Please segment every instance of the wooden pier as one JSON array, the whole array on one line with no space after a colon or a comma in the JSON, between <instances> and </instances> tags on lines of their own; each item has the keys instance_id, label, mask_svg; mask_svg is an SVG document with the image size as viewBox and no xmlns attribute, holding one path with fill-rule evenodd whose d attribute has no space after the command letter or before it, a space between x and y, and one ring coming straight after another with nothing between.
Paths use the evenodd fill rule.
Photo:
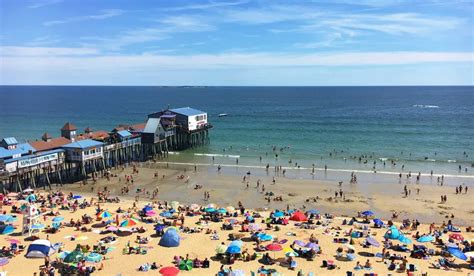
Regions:
<instances>
[{"instance_id":1,"label":"wooden pier","mask_svg":"<svg viewBox=\"0 0 474 276\"><path fill-rule=\"evenodd\" d=\"M36 188L52 189L53 184L57 186L80 181L87 182L107 173L109 169L115 169L132 163L166 158L171 150L175 151L202 146L210 143L209 131L212 127L207 121L207 113L189 107L174 109L168 109L150 114L145 124L128 125L121 125L109 132L105 131L94 131L89 127L85 129L84 133L79 133L76 127L68 122L61 129L61 136L54 138L46 132L39 140L20 144L13 138L4 138L0 143L0 181L2 192L15 191L21 191L29 187Z\"/></svg>"}]
</instances>

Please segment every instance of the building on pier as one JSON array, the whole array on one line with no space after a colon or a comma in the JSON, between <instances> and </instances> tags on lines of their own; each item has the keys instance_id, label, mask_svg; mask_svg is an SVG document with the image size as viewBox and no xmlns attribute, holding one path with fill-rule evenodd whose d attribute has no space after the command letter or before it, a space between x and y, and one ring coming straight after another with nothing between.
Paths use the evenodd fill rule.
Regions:
<instances>
[{"instance_id":1,"label":"building on pier","mask_svg":"<svg viewBox=\"0 0 474 276\"><path fill-rule=\"evenodd\" d=\"M90 139L85 139L62 146L66 153L67 171L73 174L68 177L73 179L76 178L83 179L87 180L87 175L90 173L95 173L101 171L105 169L103 150L104 143Z\"/></svg>"}]
</instances>

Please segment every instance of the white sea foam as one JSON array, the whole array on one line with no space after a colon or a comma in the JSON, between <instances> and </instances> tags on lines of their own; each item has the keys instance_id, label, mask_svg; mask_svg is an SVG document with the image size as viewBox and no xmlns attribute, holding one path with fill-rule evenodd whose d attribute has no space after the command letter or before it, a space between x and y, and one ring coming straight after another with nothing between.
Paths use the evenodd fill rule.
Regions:
<instances>
[{"instance_id":1,"label":"white sea foam","mask_svg":"<svg viewBox=\"0 0 474 276\"><path fill-rule=\"evenodd\" d=\"M240 158L240 155L231 155L215 154L199 153L194 153L195 156L203 156L214 157L218 157L235 158Z\"/></svg>"},{"instance_id":2,"label":"white sea foam","mask_svg":"<svg viewBox=\"0 0 474 276\"><path fill-rule=\"evenodd\" d=\"M449 160L446 162L451 163L455 163L458 161L454 160Z\"/></svg>"},{"instance_id":3,"label":"white sea foam","mask_svg":"<svg viewBox=\"0 0 474 276\"><path fill-rule=\"evenodd\" d=\"M413 105L413 107L420 108L439 108L439 106L435 105L425 105L415 104L417 105Z\"/></svg>"},{"instance_id":4,"label":"white sea foam","mask_svg":"<svg viewBox=\"0 0 474 276\"><path fill-rule=\"evenodd\" d=\"M168 154L175 155L179 155L180 153L179 152L175 152L169 151Z\"/></svg>"}]
</instances>

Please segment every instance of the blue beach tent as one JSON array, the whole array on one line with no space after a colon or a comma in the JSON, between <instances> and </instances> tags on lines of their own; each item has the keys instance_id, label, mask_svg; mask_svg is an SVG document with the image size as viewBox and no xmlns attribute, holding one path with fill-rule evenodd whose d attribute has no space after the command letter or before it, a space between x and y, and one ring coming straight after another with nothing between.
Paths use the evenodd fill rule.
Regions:
<instances>
[{"instance_id":1,"label":"blue beach tent","mask_svg":"<svg viewBox=\"0 0 474 276\"><path fill-rule=\"evenodd\" d=\"M50 242L51 241L45 240L36 240L30 244L27 250L25 257L30 258L43 258L52 255L55 251Z\"/></svg>"},{"instance_id":2,"label":"blue beach tent","mask_svg":"<svg viewBox=\"0 0 474 276\"><path fill-rule=\"evenodd\" d=\"M385 233L384 237L390 239L398 239L400 237L400 233L398 229L394 225L390 226L389 230Z\"/></svg>"},{"instance_id":3,"label":"blue beach tent","mask_svg":"<svg viewBox=\"0 0 474 276\"><path fill-rule=\"evenodd\" d=\"M14 227L11 225L3 225L1 226L0 227L0 234L5 235L13 233L15 231L15 227Z\"/></svg>"},{"instance_id":4,"label":"blue beach tent","mask_svg":"<svg viewBox=\"0 0 474 276\"><path fill-rule=\"evenodd\" d=\"M161 238L159 242L159 245L165 247L178 247L180 243L180 238L177 232L174 228L169 228Z\"/></svg>"}]
</instances>

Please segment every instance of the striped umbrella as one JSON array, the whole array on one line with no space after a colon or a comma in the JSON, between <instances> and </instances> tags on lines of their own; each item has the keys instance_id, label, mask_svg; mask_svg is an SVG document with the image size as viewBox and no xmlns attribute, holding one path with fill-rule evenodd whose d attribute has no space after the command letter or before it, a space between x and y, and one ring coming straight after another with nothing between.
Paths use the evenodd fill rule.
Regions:
<instances>
[{"instance_id":1,"label":"striped umbrella","mask_svg":"<svg viewBox=\"0 0 474 276\"><path fill-rule=\"evenodd\" d=\"M99 216L101 218L111 218L112 216L112 214L111 213L107 211L104 211L100 213Z\"/></svg>"},{"instance_id":2,"label":"striped umbrella","mask_svg":"<svg viewBox=\"0 0 474 276\"><path fill-rule=\"evenodd\" d=\"M127 219L122 222L121 221L120 227L127 227L136 225L138 221L132 218L128 218L130 219Z\"/></svg>"}]
</instances>

